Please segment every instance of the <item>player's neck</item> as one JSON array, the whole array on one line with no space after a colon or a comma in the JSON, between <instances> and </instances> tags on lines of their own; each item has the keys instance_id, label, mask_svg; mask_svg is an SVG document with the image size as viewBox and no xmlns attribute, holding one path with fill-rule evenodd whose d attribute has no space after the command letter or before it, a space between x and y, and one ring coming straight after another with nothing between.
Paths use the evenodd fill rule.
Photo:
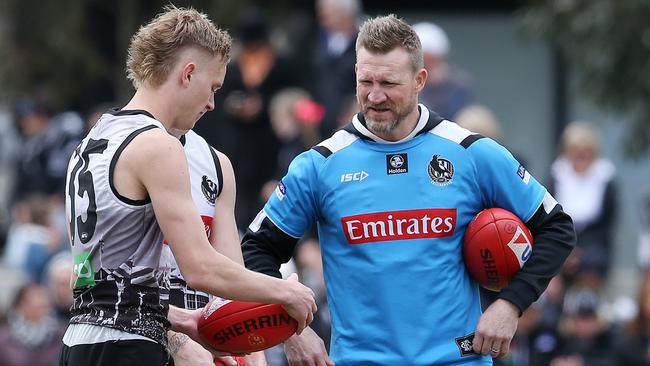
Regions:
<instances>
[{"instance_id":1,"label":"player's neck","mask_svg":"<svg viewBox=\"0 0 650 366\"><path fill-rule=\"evenodd\" d=\"M173 136L175 116L172 106L174 103L168 103L169 98L166 98L162 91L143 87L140 87L129 102L122 108L126 110L144 110L153 115L155 119L162 123L166 130Z\"/></svg>"}]
</instances>

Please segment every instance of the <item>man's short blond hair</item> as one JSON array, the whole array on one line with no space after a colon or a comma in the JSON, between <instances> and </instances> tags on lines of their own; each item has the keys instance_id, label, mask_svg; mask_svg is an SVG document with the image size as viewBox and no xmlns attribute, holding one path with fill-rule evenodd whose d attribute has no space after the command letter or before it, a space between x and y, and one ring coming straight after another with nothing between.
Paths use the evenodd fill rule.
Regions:
<instances>
[{"instance_id":1,"label":"man's short blond hair","mask_svg":"<svg viewBox=\"0 0 650 366\"><path fill-rule=\"evenodd\" d=\"M205 51L214 56L221 56L225 62L229 61L232 39L227 32L216 27L214 23L204 14L197 11L192 8L186 9L171 5L164 8L163 12L158 14L152 21L141 27L131 40L126 63L127 69L127 76L136 89L142 84L156 88L165 82L176 62L181 50L188 47L196 47Z\"/></svg>"},{"instance_id":2,"label":"man's short blond hair","mask_svg":"<svg viewBox=\"0 0 650 366\"><path fill-rule=\"evenodd\" d=\"M416 72L424 67L421 42L412 27L402 19L390 14L391 15L372 18L364 22L360 28L356 44L356 52L363 48L373 53L385 54L398 47L404 48L410 55L413 71Z\"/></svg>"}]
</instances>

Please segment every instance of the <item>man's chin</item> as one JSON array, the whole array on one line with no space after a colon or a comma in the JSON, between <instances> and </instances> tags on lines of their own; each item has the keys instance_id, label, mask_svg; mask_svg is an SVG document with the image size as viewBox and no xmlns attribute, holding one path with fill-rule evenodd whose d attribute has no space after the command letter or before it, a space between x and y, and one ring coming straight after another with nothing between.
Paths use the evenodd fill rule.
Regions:
<instances>
[{"instance_id":1,"label":"man's chin","mask_svg":"<svg viewBox=\"0 0 650 366\"><path fill-rule=\"evenodd\" d=\"M370 119L366 119L366 125L368 130L376 134L379 133L390 133L394 128L396 124L394 120L388 119L380 120Z\"/></svg>"}]
</instances>

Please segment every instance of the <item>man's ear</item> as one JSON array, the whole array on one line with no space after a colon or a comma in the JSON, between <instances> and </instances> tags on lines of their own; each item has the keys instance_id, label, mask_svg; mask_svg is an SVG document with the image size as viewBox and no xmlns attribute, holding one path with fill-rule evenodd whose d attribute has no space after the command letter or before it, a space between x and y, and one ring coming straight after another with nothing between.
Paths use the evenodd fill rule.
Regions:
<instances>
[{"instance_id":1,"label":"man's ear","mask_svg":"<svg viewBox=\"0 0 650 366\"><path fill-rule=\"evenodd\" d=\"M422 90L426 82L428 76L428 72L425 68L421 68L417 73L415 77L416 79L416 91L419 92Z\"/></svg>"},{"instance_id":2,"label":"man's ear","mask_svg":"<svg viewBox=\"0 0 650 366\"><path fill-rule=\"evenodd\" d=\"M181 84L186 87L190 85L189 84L196 71L196 64L192 62L188 62L182 69L181 76Z\"/></svg>"}]
</instances>

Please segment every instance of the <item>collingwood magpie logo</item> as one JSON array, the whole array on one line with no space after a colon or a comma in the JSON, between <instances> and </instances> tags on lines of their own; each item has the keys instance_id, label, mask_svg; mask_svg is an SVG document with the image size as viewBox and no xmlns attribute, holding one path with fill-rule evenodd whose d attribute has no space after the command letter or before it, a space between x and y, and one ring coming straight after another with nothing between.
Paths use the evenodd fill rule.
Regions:
<instances>
[{"instance_id":1,"label":"collingwood magpie logo","mask_svg":"<svg viewBox=\"0 0 650 366\"><path fill-rule=\"evenodd\" d=\"M473 350L473 343L474 333L461 337L455 338L455 341L459 349L461 356L462 357L463 357L476 354Z\"/></svg>"},{"instance_id":2,"label":"collingwood magpie logo","mask_svg":"<svg viewBox=\"0 0 650 366\"><path fill-rule=\"evenodd\" d=\"M448 160L441 157L436 153L432 158L428 165L428 173L433 183L438 185L443 186L451 184L453 178L454 172L454 167L452 163Z\"/></svg>"},{"instance_id":3,"label":"collingwood magpie logo","mask_svg":"<svg viewBox=\"0 0 650 366\"><path fill-rule=\"evenodd\" d=\"M205 175L203 175L201 184L201 188L202 192L210 204L215 205L217 196L217 185L213 182Z\"/></svg>"}]
</instances>

